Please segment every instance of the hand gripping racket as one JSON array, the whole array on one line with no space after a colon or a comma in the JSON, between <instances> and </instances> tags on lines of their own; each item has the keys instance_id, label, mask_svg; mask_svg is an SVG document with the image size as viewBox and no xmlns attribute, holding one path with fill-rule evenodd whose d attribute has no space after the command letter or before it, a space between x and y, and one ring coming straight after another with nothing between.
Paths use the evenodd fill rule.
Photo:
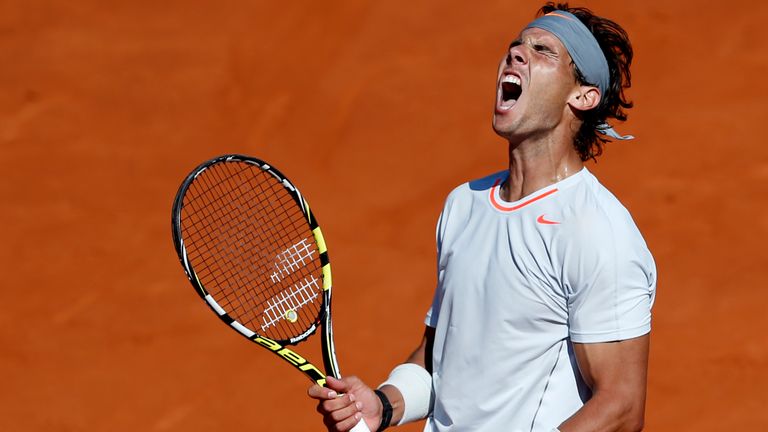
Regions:
<instances>
[{"instance_id":1,"label":"hand gripping racket","mask_svg":"<svg viewBox=\"0 0 768 432\"><path fill-rule=\"evenodd\" d=\"M175 248L188 278L197 292L222 321L245 337L280 357L319 385L325 385L325 375L340 377L334 346L331 317L331 269L326 245L318 223L307 202L296 187L279 171L265 162L254 158L234 154L217 157L201 164L186 177L177 194L172 208L172 229ZM299 344L316 332L318 326L322 328L321 343L325 374L303 357L285 346ZM370 432L362 419L351 431Z\"/></svg>"}]
</instances>

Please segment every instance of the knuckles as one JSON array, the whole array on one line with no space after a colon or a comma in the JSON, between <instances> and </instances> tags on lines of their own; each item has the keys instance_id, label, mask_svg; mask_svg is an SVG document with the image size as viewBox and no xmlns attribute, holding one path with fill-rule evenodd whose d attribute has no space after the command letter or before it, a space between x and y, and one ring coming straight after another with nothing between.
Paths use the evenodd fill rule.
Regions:
<instances>
[{"instance_id":1,"label":"knuckles","mask_svg":"<svg viewBox=\"0 0 768 432\"><path fill-rule=\"evenodd\" d=\"M329 431L345 431L349 428L343 427L353 415L357 411L353 401L346 395L330 400L319 401L315 410L323 416L323 422Z\"/></svg>"},{"instance_id":2,"label":"knuckles","mask_svg":"<svg viewBox=\"0 0 768 432\"><path fill-rule=\"evenodd\" d=\"M331 413L330 414L331 419L337 423L339 423L346 419L348 416L346 410L338 410L340 411L335 411Z\"/></svg>"}]
</instances>

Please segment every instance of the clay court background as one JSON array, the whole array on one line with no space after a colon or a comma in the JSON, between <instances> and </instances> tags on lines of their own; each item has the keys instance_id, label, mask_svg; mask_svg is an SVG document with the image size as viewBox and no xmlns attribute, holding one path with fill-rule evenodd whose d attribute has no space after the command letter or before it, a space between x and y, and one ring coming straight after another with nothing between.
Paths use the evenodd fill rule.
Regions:
<instances>
[{"instance_id":1,"label":"clay court background","mask_svg":"<svg viewBox=\"0 0 768 432\"><path fill-rule=\"evenodd\" d=\"M445 195L457 184L505 167L506 145L490 131L496 62L512 37L533 15L539 1L436 2L398 1L38 1L0 0L0 113L2 306L0 310L0 431L306 431L323 429L313 403L304 396L307 379L221 325L193 293L177 261L170 238L170 206L180 180L200 161L225 152L243 152L271 161L301 185L324 225L334 266L336 337L342 370L376 384L418 342L434 283L434 226ZM767 3L653 1L622 3L605 0L582 3L625 25L637 50L631 96L637 105L620 131L637 135L635 142L611 144L597 165L589 166L631 210L657 260L660 280L654 316L647 416L648 431L768 430L768 337L766 236L768 232L768 148L765 137L768 90Z\"/></svg>"}]
</instances>

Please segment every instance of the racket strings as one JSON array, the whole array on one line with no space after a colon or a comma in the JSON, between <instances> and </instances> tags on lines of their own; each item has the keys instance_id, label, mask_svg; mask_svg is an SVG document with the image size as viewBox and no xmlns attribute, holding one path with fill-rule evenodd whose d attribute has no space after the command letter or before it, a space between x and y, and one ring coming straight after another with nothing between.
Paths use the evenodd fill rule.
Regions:
<instances>
[{"instance_id":1,"label":"racket strings","mask_svg":"<svg viewBox=\"0 0 768 432\"><path fill-rule=\"evenodd\" d=\"M294 216L299 218L299 221L303 217L293 204L293 199L287 194L283 194L282 198L285 202L279 202L280 206L275 206L273 201L263 201L269 207L273 214L281 210L286 208L294 210L295 214ZM278 232L275 232L275 228L281 228L284 233L292 227L287 226L285 223L287 219L283 217L277 217L270 220L284 222L278 227L268 224L263 224L266 220L262 217L257 217L262 223L262 227L269 227L271 232L271 238L276 239ZM254 196L249 196L249 193L244 193L240 195L244 201L251 202L257 195L251 192L254 190L251 187L246 190ZM259 183L255 184L251 184L251 186L255 186L259 188L259 196L263 196L271 191L264 190L264 183ZM253 310L252 305L245 305L246 310ZM263 302L257 305L263 307ZM265 241L268 239L262 238L261 241ZM248 293L253 293L253 290L249 290ZM283 191L282 187L277 191ZM241 184L236 187L240 189ZM230 184L231 188L235 186ZM290 205L290 207L286 207L286 205ZM269 322L275 322L273 320Z\"/></svg>"},{"instance_id":2,"label":"racket strings","mask_svg":"<svg viewBox=\"0 0 768 432\"><path fill-rule=\"evenodd\" d=\"M197 273L202 276L207 273L217 282L217 286L221 286L221 281L236 281L233 276L239 273L240 277L247 276L241 281L245 284L241 288L249 287L253 280L245 270L238 256L227 252L233 242L229 240L233 235L226 225L221 224L222 218L216 211L235 217L235 229L242 226L240 215L233 212L232 201L237 198L235 194L239 188L233 188L228 177L220 178L216 176L216 181L212 184L208 181L213 175L199 177L199 182L192 184L196 186L201 186L202 191L195 197L204 199L201 205L192 210L199 212L204 223L200 228L199 232L205 233L205 245L217 243L219 247L219 252L222 252L222 246L226 246L223 256L219 254L208 254L198 268L203 269ZM234 231L234 240L242 242L241 235L244 231ZM224 257L227 267L215 264ZM191 232L188 238L193 239L193 234ZM211 174L215 174L215 170L211 168ZM226 306L232 305L227 301ZM216 199L210 200L212 195ZM242 300L239 296L235 300ZM230 184L222 186L225 182ZM241 303L241 307L247 306Z\"/></svg>"},{"instance_id":3,"label":"racket strings","mask_svg":"<svg viewBox=\"0 0 768 432\"><path fill-rule=\"evenodd\" d=\"M253 306L252 302L248 302L244 304L240 306L246 310L253 310ZM252 282L252 278L245 278L247 283L248 282ZM243 194L243 196L246 200L249 198L247 194ZM244 270L241 265L239 269L242 273ZM249 294L254 292L252 290L248 290ZM231 212L231 208L226 209ZM232 262L230 259L230 264L231 266ZM243 296L238 297L241 299L242 297ZM247 284L244 286L248 286ZM217 182L220 183L222 182ZM226 206L229 207L231 206ZM273 207L275 206L270 206ZM252 317L247 317L250 318Z\"/></svg>"},{"instance_id":4,"label":"racket strings","mask_svg":"<svg viewBox=\"0 0 768 432\"><path fill-rule=\"evenodd\" d=\"M189 187L184 198L182 229L190 263L202 284L228 314L253 331L274 339L287 340L305 333L318 321L322 300L322 271L316 245L303 213L294 199L277 178L255 166L241 162L226 162L212 166L200 173Z\"/></svg>"}]
</instances>

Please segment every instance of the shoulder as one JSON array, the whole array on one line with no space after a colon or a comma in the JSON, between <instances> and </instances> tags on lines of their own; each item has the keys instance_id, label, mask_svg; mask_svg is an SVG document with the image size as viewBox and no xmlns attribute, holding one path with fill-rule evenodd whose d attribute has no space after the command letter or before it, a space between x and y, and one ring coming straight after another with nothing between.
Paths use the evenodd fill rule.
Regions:
<instances>
[{"instance_id":1,"label":"shoulder","mask_svg":"<svg viewBox=\"0 0 768 432\"><path fill-rule=\"evenodd\" d=\"M453 209L457 207L469 207L476 199L486 197L487 195L494 186L504 180L507 174L506 171L500 171L481 178L468 181L454 188L448 195L445 202L444 210Z\"/></svg>"},{"instance_id":2,"label":"shoulder","mask_svg":"<svg viewBox=\"0 0 768 432\"><path fill-rule=\"evenodd\" d=\"M556 248L565 262L573 262L574 256L589 257L603 262L628 261L642 261L651 264L652 258L644 239L630 213L622 203L590 173L587 172L583 181L577 187L572 189L563 209L565 216L556 240Z\"/></svg>"},{"instance_id":3,"label":"shoulder","mask_svg":"<svg viewBox=\"0 0 768 432\"><path fill-rule=\"evenodd\" d=\"M557 242L555 257L560 263L562 287L568 299L570 336L572 341L582 343L604 342L628 339L642 335L650 331L650 312L655 295L656 271L654 260L630 214L617 198L590 175L582 188L575 189L568 202L572 214L563 223Z\"/></svg>"},{"instance_id":4,"label":"shoulder","mask_svg":"<svg viewBox=\"0 0 768 432\"><path fill-rule=\"evenodd\" d=\"M442 237L450 227L458 229L466 224L474 212L483 207L482 201L487 199L488 194L493 186L503 180L507 171L502 171L484 177L466 182L456 187L448 194L443 207L438 224L438 238Z\"/></svg>"},{"instance_id":5,"label":"shoulder","mask_svg":"<svg viewBox=\"0 0 768 432\"><path fill-rule=\"evenodd\" d=\"M587 171L582 182L571 193L565 209L567 216L563 224L564 233L580 238L586 235L613 238L619 234L640 233L630 213L617 197L598 181L596 177Z\"/></svg>"}]
</instances>

